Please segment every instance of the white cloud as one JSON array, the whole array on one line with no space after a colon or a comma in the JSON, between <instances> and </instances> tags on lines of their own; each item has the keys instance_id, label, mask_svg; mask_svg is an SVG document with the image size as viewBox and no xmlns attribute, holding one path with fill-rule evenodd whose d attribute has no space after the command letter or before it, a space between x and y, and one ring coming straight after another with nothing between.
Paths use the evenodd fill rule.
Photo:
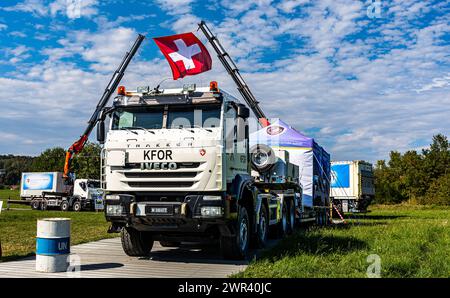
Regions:
<instances>
[{"instance_id":1,"label":"white cloud","mask_svg":"<svg viewBox=\"0 0 450 298\"><path fill-rule=\"evenodd\" d=\"M5 24L0 23L0 31L5 30L9 27Z\"/></svg>"},{"instance_id":2,"label":"white cloud","mask_svg":"<svg viewBox=\"0 0 450 298\"><path fill-rule=\"evenodd\" d=\"M4 7L3 10L8 11L19 11L31 13L36 16L44 16L48 14L48 7L44 4L42 0L26 0L23 2L18 3L14 6Z\"/></svg>"},{"instance_id":3,"label":"white cloud","mask_svg":"<svg viewBox=\"0 0 450 298\"><path fill-rule=\"evenodd\" d=\"M442 76L444 77L433 78L432 83L424 85L424 86L419 89L416 90L418 93L431 90L437 88L442 88L450 86L450 73L446 74L448 75Z\"/></svg>"},{"instance_id":4,"label":"white cloud","mask_svg":"<svg viewBox=\"0 0 450 298\"><path fill-rule=\"evenodd\" d=\"M14 48L8 48L4 50L6 55L6 57L8 57L10 63L14 64L26 59L32 56L28 53L33 49L24 45L20 45Z\"/></svg>"},{"instance_id":5,"label":"white cloud","mask_svg":"<svg viewBox=\"0 0 450 298\"><path fill-rule=\"evenodd\" d=\"M81 17L85 17L89 18L90 17L98 14L98 10L97 8L98 4L98 0L56 0L49 5L50 13L52 16L56 16L59 13L65 15L70 19L76 19Z\"/></svg>"},{"instance_id":6,"label":"white cloud","mask_svg":"<svg viewBox=\"0 0 450 298\"><path fill-rule=\"evenodd\" d=\"M310 0L288 0L286 1L281 1L281 2L278 6L283 12L287 13L291 13L293 12L299 7L310 2Z\"/></svg>"},{"instance_id":7,"label":"white cloud","mask_svg":"<svg viewBox=\"0 0 450 298\"><path fill-rule=\"evenodd\" d=\"M24 38L28 36L23 32L17 31L13 31L8 34L9 35L15 37Z\"/></svg>"},{"instance_id":8,"label":"white cloud","mask_svg":"<svg viewBox=\"0 0 450 298\"><path fill-rule=\"evenodd\" d=\"M64 47L56 48L45 48L42 53L49 56L49 60L56 61L60 59L79 55L87 62L91 63L91 69L102 72L114 70L117 64L123 57L125 53L129 48L132 43L137 36L137 32L133 29L122 27L104 30L94 33L87 31L76 31L69 33L66 38L59 40L59 43Z\"/></svg>"},{"instance_id":9,"label":"white cloud","mask_svg":"<svg viewBox=\"0 0 450 298\"><path fill-rule=\"evenodd\" d=\"M168 14L173 15L181 15L186 14L191 12L191 4L195 1L193 0L156 0L156 1L161 8L165 10Z\"/></svg>"},{"instance_id":10,"label":"white cloud","mask_svg":"<svg viewBox=\"0 0 450 298\"><path fill-rule=\"evenodd\" d=\"M82 17L88 18L98 13L97 4L98 6L98 0L56 0L48 4L42 0L26 0L13 6L5 7L1 9L8 11L16 11L27 12L32 14L38 17L55 16L58 14L62 14L70 19L74 19Z\"/></svg>"}]
</instances>

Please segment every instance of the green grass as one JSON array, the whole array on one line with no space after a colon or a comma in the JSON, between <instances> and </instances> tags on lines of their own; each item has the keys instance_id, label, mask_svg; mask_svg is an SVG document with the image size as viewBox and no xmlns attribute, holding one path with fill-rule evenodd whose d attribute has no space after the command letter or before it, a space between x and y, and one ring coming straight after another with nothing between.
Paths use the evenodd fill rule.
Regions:
<instances>
[{"instance_id":1,"label":"green grass","mask_svg":"<svg viewBox=\"0 0 450 298\"><path fill-rule=\"evenodd\" d=\"M5 200L6 200L10 197L14 200L19 200L20 198L20 191L18 190L0 189L0 199Z\"/></svg>"},{"instance_id":2,"label":"green grass","mask_svg":"<svg viewBox=\"0 0 450 298\"><path fill-rule=\"evenodd\" d=\"M3 208L6 208L7 206L7 201L8 199L15 200L20 200L20 191L18 190L0 189L0 200L3 201ZM11 204L10 207L13 208L30 208L29 206L25 205L15 204Z\"/></svg>"},{"instance_id":3,"label":"green grass","mask_svg":"<svg viewBox=\"0 0 450 298\"><path fill-rule=\"evenodd\" d=\"M356 217L347 225L322 228L301 229L292 236L282 240L274 248L264 252L260 259L252 263L244 272L238 273L233 277L367 277L367 268L371 263L367 262L367 257L372 254L377 254L381 261L381 277L403 278L408 277L450 277L450 207L406 206L395 206L373 206L370 213Z\"/></svg>"},{"instance_id":4,"label":"green grass","mask_svg":"<svg viewBox=\"0 0 450 298\"><path fill-rule=\"evenodd\" d=\"M2 261L8 261L34 254L35 250L35 245L36 227L37 219L53 217L60 217L71 218L71 245L113 237L117 237L117 234L108 234L107 229L109 225L106 221L103 212L81 212L77 213L73 212L51 211L15 210L4 211L0 215L0 238L3 251L3 256Z\"/></svg>"}]
</instances>

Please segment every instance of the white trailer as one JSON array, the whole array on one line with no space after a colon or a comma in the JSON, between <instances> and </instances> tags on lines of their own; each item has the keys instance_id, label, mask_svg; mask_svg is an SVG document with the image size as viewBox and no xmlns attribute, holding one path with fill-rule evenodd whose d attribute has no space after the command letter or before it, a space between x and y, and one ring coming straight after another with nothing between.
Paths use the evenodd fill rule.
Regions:
<instances>
[{"instance_id":1,"label":"white trailer","mask_svg":"<svg viewBox=\"0 0 450 298\"><path fill-rule=\"evenodd\" d=\"M84 179L76 179L73 184L66 184L63 178L63 173L59 172L30 172L28 173L22 173L21 188L20 193L22 200L31 205L33 210L52 208L58 208L63 211L67 211L71 209L74 211L89 210L93 210L95 206L101 206L103 198L102 192L100 189L100 183L98 180Z\"/></svg>"},{"instance_id":2,"label":"white trailer","mask_svg":"<svg viewBox=\"0 0 450 298\"><path fill-rule=\"evenodd\" d=\"M340 212L364 212L375 196L374 181L373 169L372 164L361 160L357 160L355 161L335 161L331 162L331 184L330 197L333 203Z\"/></svg>"},{"instance_id":3,"label":"white trailer","mask_svg":"<svg viewBox=\"0 0 450 298\"><path fill-rule=\"evenodd\" d=\"M36 197L41 197L43 192L62 193L68 193L70 190L70 186L64 184L62 173L58 172L23 172L22 175L20 193L21 198L26 199L32 199Z\"/></svg>"}]
</instances>

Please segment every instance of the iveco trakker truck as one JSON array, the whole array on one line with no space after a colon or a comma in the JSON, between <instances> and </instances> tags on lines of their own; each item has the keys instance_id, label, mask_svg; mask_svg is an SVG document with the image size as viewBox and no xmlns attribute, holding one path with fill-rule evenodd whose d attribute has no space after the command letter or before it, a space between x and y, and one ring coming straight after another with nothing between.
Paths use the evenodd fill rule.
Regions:
<instances>
[{"instance_id":1,"label":"iveco trakker truck","mask_svg":"<svg viewBox=\"0 0 450 298\"><path fill-rule=\"evenodd\" d=\"M197 88L194 84L181 89L152 90L143 87L133 92L125 92L115 98L113 106L109 111L111 119L105 139L101 130L99 141L103 142L101 182L106 194L106 219L112 223L111 231L121 232L123 249L128 255L137 256L149 254L154 240L158 240L164 245L175 245L183 241L218 240L224 257L241 258L245 256L250 244L264 247L270 227L275 233L288 233L293 230L301 196L301 188L297 181L299 168L288 161L288 151L249 148L249 131L248 127L249 109L229 94L218 88L214 81L209 88Z\"/></svg>"}]
</instances>

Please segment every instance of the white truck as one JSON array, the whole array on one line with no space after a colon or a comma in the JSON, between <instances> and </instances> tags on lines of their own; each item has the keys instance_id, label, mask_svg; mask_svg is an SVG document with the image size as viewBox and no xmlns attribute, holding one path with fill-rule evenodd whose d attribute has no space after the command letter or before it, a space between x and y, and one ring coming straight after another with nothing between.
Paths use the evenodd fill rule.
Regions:
<instances>
[{"instance_id":1,"label":"white truck","mask_svg":"<svg viewBox=\"0 0 450 298\"><path fill-rule=\"evenodd\" d=\"M331 161L331 184L330 197L333 203L339 211L344 213L351 212L362 212L366 211L368 206L375 196L374 177L372 164L361 160L354 161Z\"/></svg>"},{"instance_id":2,"label":"white truck","mask_svg":"<svg viewBox=\"0 0 450 298\"><path fill-rule=\"evenodd\" d=\"M252 153L249 149L248 108L223 90L187 86L186 88L151 91L145 88L117 96L110 111L111 119L106 137L101 127L99 141L103 143L101 182L105 191L106 217L112 224L110 232L121 232L123 249L128 255L137 256L148 255L154 241L158 240L163 245L176 245L184 241L206 241L219 240L223 255L227 258L241 258L246 256L250 244L261 247L265 245L270 227L277 233L286 234L294 229L297 213L300 209L301 189L298 183L298 167L289 163L287 151L261 152L256 147ZM273 156L273 161L268 164L267 156Z\"/></svg>"},{"instance_id":3,"label":"white truck","mask_svg":"<svg viewBox=\"0 0 450 298\"><path fill-rule=\"evenodd\" d=\"M58 208L64 211L72 210L77 212L83 210L94 210L96 204L99 205L103 199L102 192L99 180L83 179L76 179L72 185L67 185L63 179L63 173L59 172L32 172L26 173L22 173L20 194L21 198L31 205L31 208L35 210L41 209Z\"/></svg>"}]
</instances>

